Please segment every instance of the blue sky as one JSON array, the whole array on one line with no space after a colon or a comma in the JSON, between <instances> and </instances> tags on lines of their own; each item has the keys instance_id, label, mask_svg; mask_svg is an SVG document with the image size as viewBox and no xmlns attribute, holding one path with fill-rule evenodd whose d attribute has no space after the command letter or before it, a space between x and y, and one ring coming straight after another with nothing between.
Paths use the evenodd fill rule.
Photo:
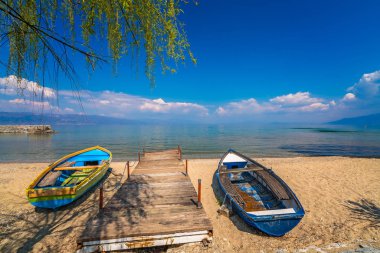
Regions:
<instances>
[{"instance_id":1,"label":"blue sky","mask_svg":"<svg viewBox=\"0 0 380 253\"><path fill-rule=\"evenodd\" d=\"M124 59L119 63L117 76L113 74L111 66L103 65L89 77L85 66L80 59L73 58L73 62L78 62L77 69L81 86L84 109L87 114L113 115L117 117L176 118L190 115L199 120L215 121L234 118L264 121L310 121L323 122L342 117L356 116L380 111L380 71L380 19L378 13L380 1L263 1L199 1L199 5L189 4L184 7L185 12L181 17L185 24L192 49L199 63L195 66L188 62L184 66L180 66L176 74L166 74L156 73L156 87L151 89L143 71L144 66L140 65L138 74L129 67L130 59ZM69 94L72 87L66 80L60 80L59 108L55 101L57 96L45 105L50 109L68 113L82 113L80 106L73 104L73 96ZM11 91L1 96L0 109L4 111L9 110L26 110L28 101L23 104ZM125 108L117 108L113 103L113 98L119 105L125 103ZM0 85L6 86L4 76ZM10 100L17 101L10 105Z\"/></svg>"}]
</instances>

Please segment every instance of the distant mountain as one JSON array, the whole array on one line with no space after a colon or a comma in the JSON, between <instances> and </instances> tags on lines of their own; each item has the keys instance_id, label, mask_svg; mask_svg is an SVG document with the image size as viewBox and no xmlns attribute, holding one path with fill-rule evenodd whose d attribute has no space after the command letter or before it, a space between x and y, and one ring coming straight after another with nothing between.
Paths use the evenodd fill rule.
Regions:
<instances>
[{"instance_id":1,"label":"distant mountain","mask_svg":"<svg viewBox=\"0 0 380 253\"><path fill-rule=\"evenodd\" d=\"M104 124L116 124L139 123L133 120L116 118L93 115L64 114L52 114L48 113L44 114L35 114L27 112L0 112L0 125L23 124L39 124L62 125L81 125Z\"/></svg>"},{"instance_id":2,"label":"distant mountain","mask_svg":"<svg viewBox=\"0 0 380 253\"><path fill-rule=\"evenodd\" d=\"M329 123L329 124L342 125L348 125L361 127L374 128L380 128L380 113L376 114L373 114L364 116L349 118L344 118L336 121L330 122Z\"/></svg>"}]
</instances>

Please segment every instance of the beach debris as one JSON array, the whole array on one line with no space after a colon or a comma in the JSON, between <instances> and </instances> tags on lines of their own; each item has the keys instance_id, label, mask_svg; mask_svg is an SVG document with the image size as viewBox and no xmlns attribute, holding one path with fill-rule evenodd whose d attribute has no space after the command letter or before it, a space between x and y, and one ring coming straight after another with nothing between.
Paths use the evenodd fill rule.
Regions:
<instances>
[{"instance_id":1,"label":"beach debris","mask_svg":"<svg viewBox=\"0 0 380 253\"><path fill-rule=\"evenodd\" d=\"M203 239L202 242L203 247L206 248L210 247L212 242L211 240Z\"/></svg>"},{"instance_id":2,"label":"beach debris","mask_svg":"<svg viewBox=\"0 0 380 253\"><path fill-rule=\"evenodd\" d=\"M217 211L218 215L223 215L227 217L231 217L233 215L233 211L229 209L227 205L223 204Z\"/></svg>"}]
</instances>

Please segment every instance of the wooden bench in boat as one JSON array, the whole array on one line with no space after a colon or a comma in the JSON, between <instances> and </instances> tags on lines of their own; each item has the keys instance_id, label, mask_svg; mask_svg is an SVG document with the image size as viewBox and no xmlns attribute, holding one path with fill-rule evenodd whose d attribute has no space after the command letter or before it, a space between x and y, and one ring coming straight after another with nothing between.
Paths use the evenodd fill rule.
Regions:
<instances>
[{"instance_id":1,"label":"wooden bench in boat","mask_svg":"<svg viewBox=\"0 0 380 253\"><path fill-rule=\"evenodd\" d=\"M220 172L221 174L230 173L238 173L254 171L260 171L264 169L257 167L249 167L247 168L243 168L233 169L229 169L221 171Z\"/></svg>"},{"instance_id":2,"label":"wooden bench in boat","mask_svg":"<svg viewBox=\"0 0 380 253\"><path fill-rule=\"evenodd\" d=\"M61 185L61 186L65 186L74 185L78 184L86 178L88 176L71 176L67 178Z\"/></svg>"},{"instance_id":3,"label":"wooden bench in boat","mask_svg":"<svg viewBox=\"0 0 380 253\"><path fill-rule=\"evenodd\" d=\"M94 172L93 170L89 171L85 171L81 170L83 171L77 171L70 175L72 177L81 177L85 176L86 177L93 173Z\"/></svg>"},{"instance_id":4,"label":"wooden bench in boat","mask_svg":"<svg viewBox=\"0 0 380 253\"><path fill-rule=\"evenodd\" d=\"M96 169L102 167L105 163L106 161L104 160L103 159L99 165L95 165L77 166L72 166L76 163L74 162L66 162L64 163L60 166L55 168L54 171L72 170L79 170Z\"/></svg>"},{"instance_id":5,"label":"wooden bench in boat","mask_svg":"<svg viewBox=\"0 0 380 253\"><path fill-rule=\"evenodd\" d=\"M249 214L258 215L256 216L270 215L274 215L289 214L293 214L297 212L292 208L284 208L286 209L282 209L268 210L258 211L248 212Z\"/></svg>"},{"instance_id":6,"label":"wooden bench in boat","mask_svg":"<svg viewBox=\"0 0 380 253\"><path fill-rule=\"evenodd\" d=\"M102 165L98 165L94 166L84 166L68 167L58 167L53 170L57 171L70 170L79 170L94 169L104 166Z\"/></svg>"},{"instance_id":7,"label":"wooden bench in boat","mask_svg":"<svg viewBox=\"0 0 380 253\"><path fill-rule=\"evenodd\" d=\"M286 200L290 199L290 197L286 190L284 188L277 179L272 176L268 171L264 170L256 171L256 173L265 181L272 191L273 194L280 200Z\"/></svg>"}]
</instances>

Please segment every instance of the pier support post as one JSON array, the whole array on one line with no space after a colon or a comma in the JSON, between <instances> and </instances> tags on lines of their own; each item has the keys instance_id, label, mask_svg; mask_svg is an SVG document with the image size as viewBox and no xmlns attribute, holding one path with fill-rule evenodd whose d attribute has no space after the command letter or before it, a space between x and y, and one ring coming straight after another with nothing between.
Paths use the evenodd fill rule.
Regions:
<instances>
[{"instance_id":1,"label":"pier support post","mask_svg":"<svg viewBox=\"0 0 380 253\"><path fill-rule=\"evenodd\" d=\"M198 197L197 208L202 208L201 197L201 179L198 179Z\"/></svg>"},{"instance_id":2,"label":"pier support post","mask_svg":"<svg viewBox=\"0 0 380 253\"><path fill-rule=\"evenodd\" d=\"M102 184L99 189L99 208L100 210L103 209L103 184Z\"/></svg>"},{"instance_id":3,"label":"pier support post","mask_svg":"<svg viewBox=\"0 0 380 253\"><path fill-rule=\"evenodd\" d=\"M130 177L130 165L128 160L127 162L127 166L128 180Z\"/></svg>"},{"instance_id":4,"label":"pier support post","mask_svg":"<svg viewBox=\"0 0 380 253\"><path fill-rule=\"evenodd\" d=\"M188 161L186 158L185 163L186 176L188 176Z\"/></svg>"},{"instance_id":5,"label":"pier support post","mask_svg":"<svg viewBox=\"0 0 380 253\"><path fill-rule=\"evenodd\" d=\"M138 160L140 163L140 152L138 152Z\"/></svg>"}]
</instances>

